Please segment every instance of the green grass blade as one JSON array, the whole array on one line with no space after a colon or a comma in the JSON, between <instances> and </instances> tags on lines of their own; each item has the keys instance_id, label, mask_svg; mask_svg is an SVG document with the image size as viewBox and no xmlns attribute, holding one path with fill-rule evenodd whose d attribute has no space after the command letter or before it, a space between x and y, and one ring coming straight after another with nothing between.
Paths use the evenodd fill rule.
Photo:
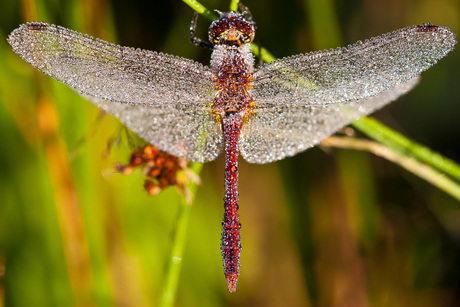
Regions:
<instances>
[{"instance_id":1,"label":"green grass blade","mask_svg":"<svg viewBox=\"0 0 460 307\"><path fill-rule=\"evenodd\" d=\"M455 178L460 181L460 166L451 160L411 140L391 129L374 119L365 117L352 123L353 126L377 141L397 152L401 154L409 153L410 155Z\"/></svg>"},{"instance_id":2,"label":"green grass blade","mask_svg":"<svg viewBox=\"0 0 460 307\"><path fill-rule=\"evenodd\" d=\"M231 0L230 7L230 11L237 11L238 9L239 0Z\"/></svg>"},{"instance_id":3,"label":"green grass blade","mask_svg":"<svg viewBox=\"0 0 460 307\"><path fill-rule=\"evenodd\" d=\"M367 140L344 137L336 137L334 136L327 139L321 143L322 145L343 148L368 151L386 159L402 167L449 194L456 199L460 201L460 185L454 181L447 177L430 165L413 159L412 155L397 152L379 143Z\"/></svg>"},{"instance_id":4,"label":"green grass blade","mask_svg":"<svg viewBox=\"0 0 460 307\"><path fill-rule=\"evenodd\" d=\"M218 17L197 1L193 0L183 0L184 4L185 3L198 13L202 15L208 19L212 21L216 19Z\"/></svg>"},{"instance_id":5,"label":"green grass blade","mask_svg":"<svg viewBox=\"0 0 460 307\"><path fill-rule=\"evenodd\" d=\"M182 195L181 202L175 223L176 225L174 232L172 243L172 247L166 274L166 280L162 291L161 300L159 306L164 307L168 307L173 306L175 301L181 268L183 253L187 235L187 230L189 223L191 210L193 202L193 197L197 189L197 185L189 182L188 187L191 193L192 201L188 203L185 195ZM198 174L201 170L203 164L194 163L192 167L195 174Z\"/></svg>"}]
</instances>

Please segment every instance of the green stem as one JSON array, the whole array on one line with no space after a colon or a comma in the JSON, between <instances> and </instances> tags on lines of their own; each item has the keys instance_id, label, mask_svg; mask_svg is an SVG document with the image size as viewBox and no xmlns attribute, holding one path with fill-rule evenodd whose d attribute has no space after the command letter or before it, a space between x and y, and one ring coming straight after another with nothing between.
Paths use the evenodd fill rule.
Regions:
<instances>
[{"instance_id":1,"label":"green stem","mask_svg":"<svg viewBox=\"0 0 460 307\"><path fill-rule=\"evenodd\" d=\"M161 301L159 306L166 307L173 306L175 300L179 279L181 267L183 250L185 245L186 231L192 206L186 203L183 196L182 199L177 218L176 219L177 226L175 230L172 249L170 254L168 267L166 275L166 279L163 290Z\"/></svg>"},{"instance_id":2,"label":"green stem","mask_svg":"<svg viewBox=\"0 0 460 307\"><path fill-rule=\"evenodd\" d=\"M255 43L252 43L251 45L251 49L254 55L262 57L262 60L266 63L276 60L276 56L275 58L268 50L263 47L259 47L259 45ZM260 49L260 53L259 51Z\"/></svg>"},{"instance_id":3,"label":"green stem","mask_svg":"<svg viewBox=\"0 0 460 307\"><path fill-rule=\"evenodd\" d=\"M239 0L231 0L230 7L230 11L238 11L238 6Z\"/></svg>"},{"instance_id":4,"label":"green stem","mask_svg":"<svg viewBox=\"0 0 460 307\"><path fill-rule=\"evenodd\" d=\"M202 15L208 19L212 21L216 19L218 17L198 2L194 0L181 0L188 5L194 10L198 13Z\"/></svg>"},{"instance_id":5,"label":"green stem","mask_svg":"<svg viewBox=\"0 0 460 307\"><path fill-rule=\"evenodd\" d=\"M409 155L394 151L379 143L367 140L357 139L346 137L340 137L332 136L323 141L321 145L326 146L367 151L386 159L404 168L442 190L456 199L460 201L460 185L456 182L447 177L429 165L416 160L410 155Z\"/></svg>"},{"instance_id":6,"label":"green stem","mask_svg":"<svg viewBox=\"0 0 460 307\"><path fill-rule=\"evenodd\" d=\"M181 268L183 253L187 235L187 231L193 200L193 196L195 195L197 184L189 183L188 187L191 193L192 200L189 204L186 199L186 195L182 194L179 210L176 220L176 227L174 230L174 234L172 242L172 247L166 274L166 278L163 289L159 306L164 307L168 307L173 306L175 302ZM194 173L198 175L201 170L203 164L193 163L192 168Z\"/></svg>"},{"instance_id":7,"label":"green stem","mask_svg":"<svg viewBox=\"0 0 460 307\"><path fill-rule=\"evenodd\" d=\"M397 152L403 154L409 154L458 180L460 180L460 166L451 160L419 144L392 130L376 120L370 118L364 117L352 123L353 126L377 141Z\"/></svg>"},{"instance_id":8,"label":"green stem","mask_svg":"<svg viewBox=\"0 0 460 307\"><path fill-rule=\"evenodd\" d=\"M341 37L340 28L338 21L337 14L334 9L335 5L332 0L305 0L307 10L312 32L313 40L316 47L321 49L335 47L341 45Z\"/></svg>"}]
</instances>

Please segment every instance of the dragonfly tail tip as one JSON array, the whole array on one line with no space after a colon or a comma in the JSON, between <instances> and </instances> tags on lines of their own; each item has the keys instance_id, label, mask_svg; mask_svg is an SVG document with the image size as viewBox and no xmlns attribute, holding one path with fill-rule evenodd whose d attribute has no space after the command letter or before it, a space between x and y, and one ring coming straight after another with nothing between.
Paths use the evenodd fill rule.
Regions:
<instances>
[{"instance_id":1,"label":"dragonfly tail tip","mask_svg":"<svg viewBox=\"0 0 460 307\"><path fill-rule=\"evenodd\" d=\"M230 274L226 276L227 280L228 287L228 291L231 293L234 293L236 291L236 287L238 279L238 275L236 274Z\"/></svg>"}]
</instances>

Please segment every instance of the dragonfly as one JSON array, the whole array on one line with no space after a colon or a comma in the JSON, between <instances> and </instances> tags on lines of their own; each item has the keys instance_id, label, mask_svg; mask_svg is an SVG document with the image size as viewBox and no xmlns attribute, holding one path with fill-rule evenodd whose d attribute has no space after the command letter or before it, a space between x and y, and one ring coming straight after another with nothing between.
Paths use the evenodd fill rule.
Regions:
<instances>
[{"instance_id":1,"label":"dragonfly","mask_svg":"<svg viewBox=\"0 0 460 307\"><path fill-rule=\"evenodd\" d=\"M170 154L196 162L213 161L223 150L225 157L225 181L224 212L221 249L225 274L229 292L235 292L240 270L241 241L238 208L238 159L240 154L247 162L262 164L279 160L306 150L354 120L380 108L412 89L419 81L419 75L449 53L456 44L456 36L449 28L427 24L409 27L340 48L285 57L255 68L250 45L254 40L255 24L247 10L222 13L209 27L209 42L193 38L197 13L190 29L191 41L197 45L213 48L209 67L192 60L167 54L120 46L58 26L37 22L23 24L9 35L8 42L20 57L42 72L67 85L101 109L117 118L125 125L155 147Z\"/></svg>"}]
</instances>

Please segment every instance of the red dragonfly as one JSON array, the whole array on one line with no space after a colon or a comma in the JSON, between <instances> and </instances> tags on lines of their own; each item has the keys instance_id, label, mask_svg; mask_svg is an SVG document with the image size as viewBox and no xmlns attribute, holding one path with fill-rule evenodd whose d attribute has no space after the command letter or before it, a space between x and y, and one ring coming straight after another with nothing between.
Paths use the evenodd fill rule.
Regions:
<instances>
[{"instance_id":1,"label":"red dragonfly","mask_svg":"<svg viewBox=\"0 0 460 307\"><path fill-rule=\"evenodd\" d=\"M267 163L291 156L310 148L348 123L385 105L413 88L419 80L419 75L449 53L456 44L455 34L448 28L428 24L404 28L348 47L293 56L274 61L255 69L250 44L254 40L255 25L247 12L239 12L220 13L220 18L214 21L209 28L209 43L193 38L194 22L191 29L192 42L214 49L209 67L191 60L166 54L119 46L58 26L35 22L22 25L11 33L8 40L15 52L39 70L64 83L105 111L111 114L154 146L173 155L197 162L213 161L224 149L225 159L225 182L224 213L221 250L229 292L235 291L239 272L241 244L237 186L239 153L250 163Z\"/></svg>"}]
</instances>

